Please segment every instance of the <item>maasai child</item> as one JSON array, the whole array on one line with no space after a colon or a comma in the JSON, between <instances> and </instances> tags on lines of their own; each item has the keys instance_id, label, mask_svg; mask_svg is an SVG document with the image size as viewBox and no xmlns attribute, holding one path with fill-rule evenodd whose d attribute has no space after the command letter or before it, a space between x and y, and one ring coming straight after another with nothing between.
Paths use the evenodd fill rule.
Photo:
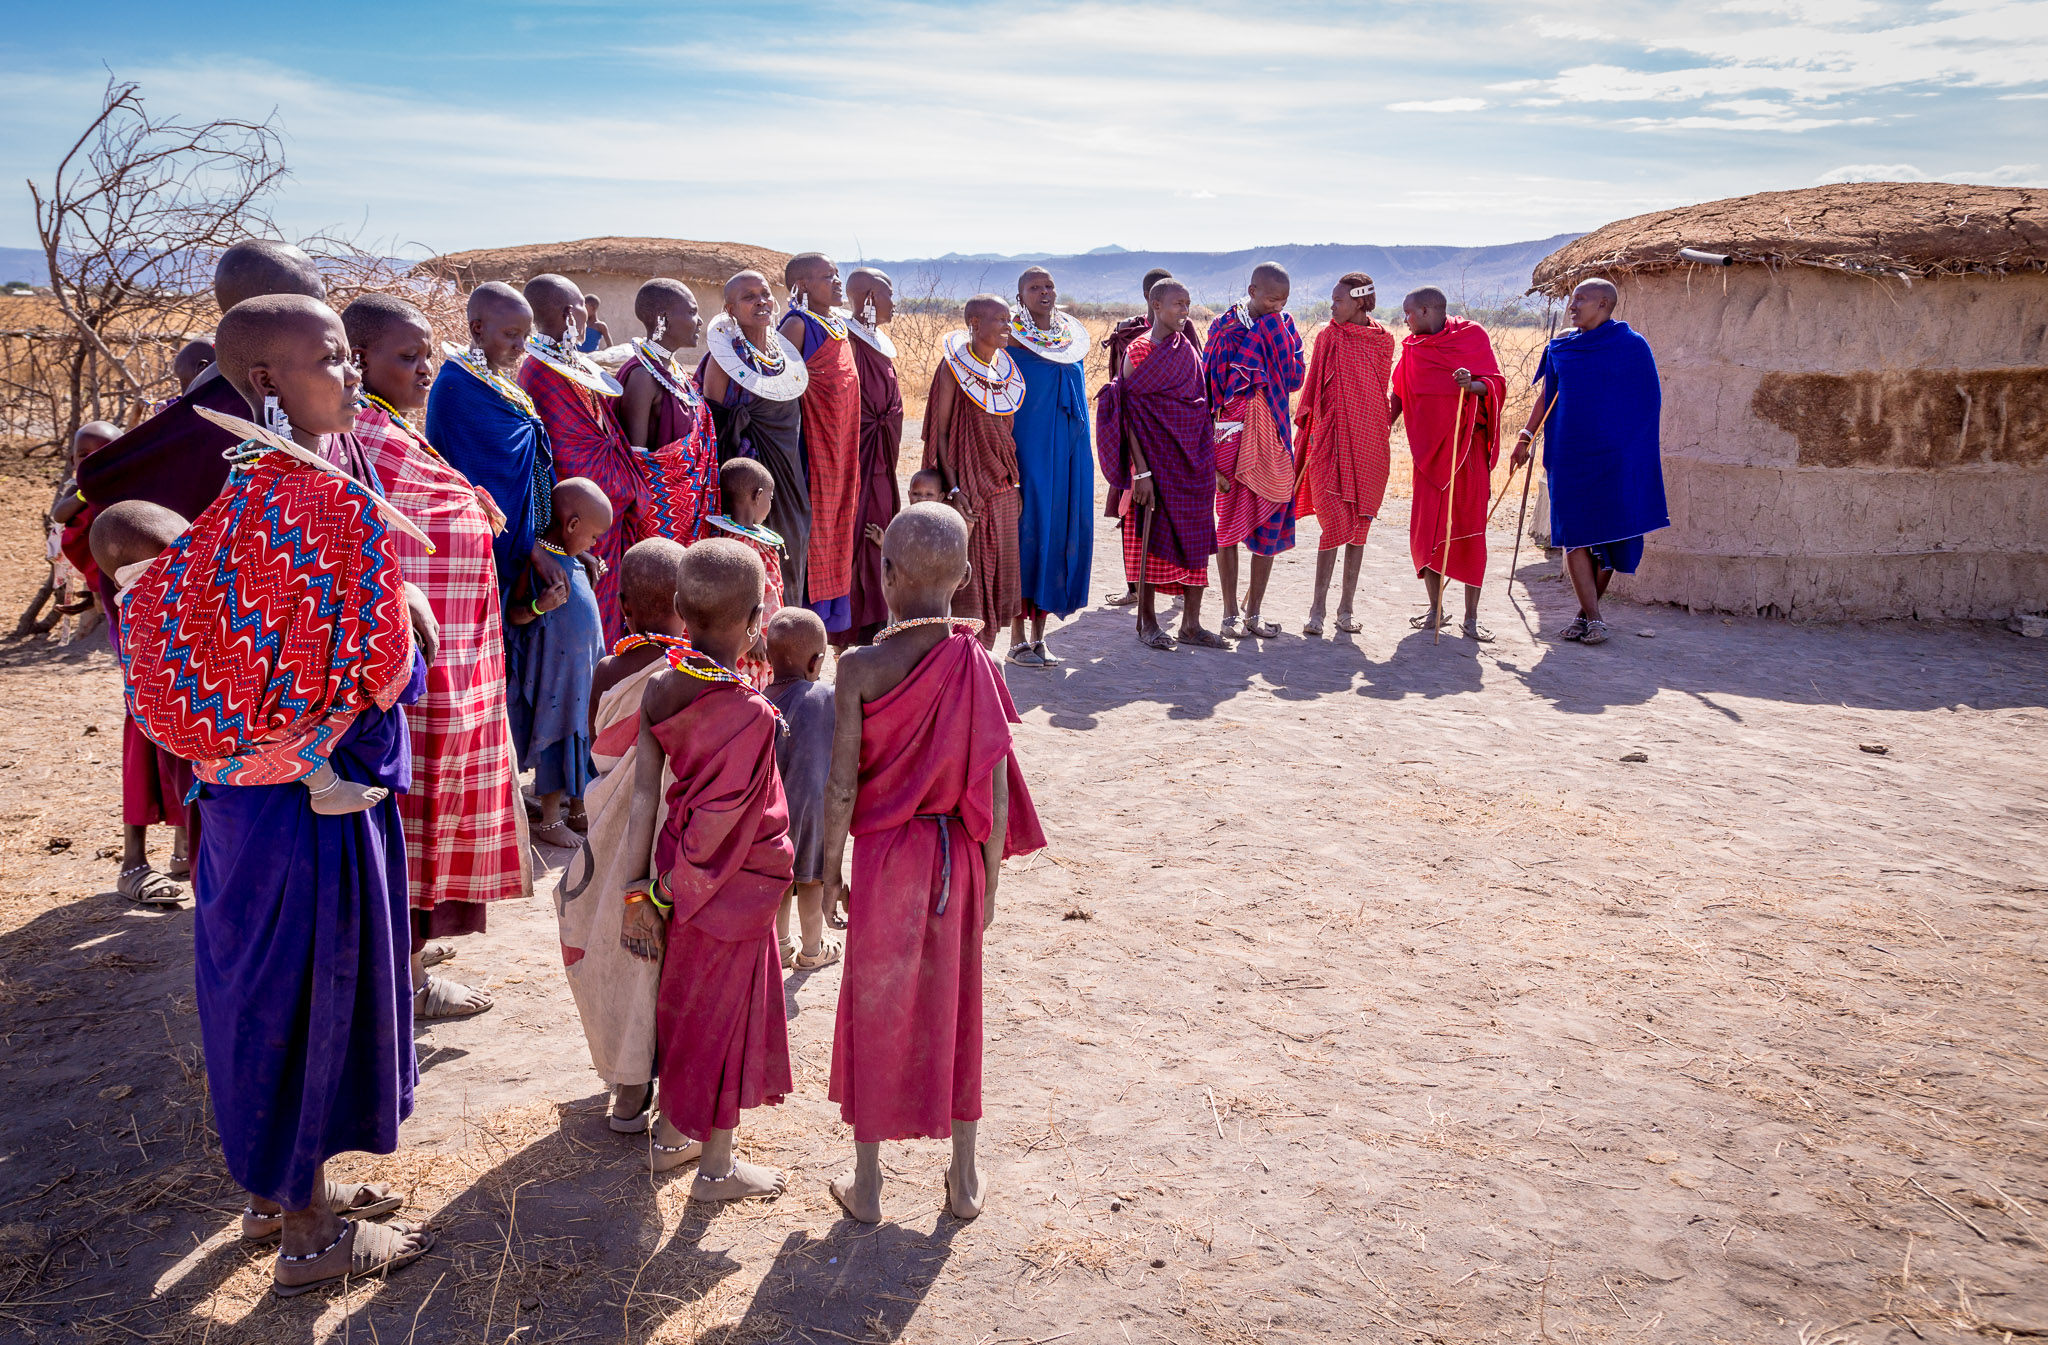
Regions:
<instances>
[{"instance_id":1,"label":"maasai child","mask_svg":"<svg viewBox=\"0 0 2048 1345\"><path fill-rule=\"evenodd\" d=\"M810 608L785 607L769 619L763 635L775 679L766 692L789 728L776 745L777 764L788 808L795 865L793 887L783 898L777 917L778 939L784 967L802 971L814 970L838 961L843 945L824 936L822 851L824 792L832 754L834 712L833 691L820 682L826 656L827 634L822 621ZM791 937L790 919L793 906L797 914L801 938Z\"/></svg>"},{"instance_id":2,"label":"maasai child","mask_svg":"<svg viewBox=\"0 0 2048 1345\"><path fill-rule=\"evenodd\" d=\"M686 544L694 538L703 517L718 510L717 444L714 421L693 374L675 363L672 350L696 346L703 328L695 296L687 286L673 279L655 278L642 285L636 295L635 314L649 334L632 342L633 355L618 371L624 393L610 404L629 443L645 451L641 460L648 476L650 517L646 520L653 534Z\"/></svg>"},{"instance_id":3,"label":"maasai child","mask_svg":"<svg viewBox=\"0 0 2048 1345\"><path fill-rule=\"evenodd\" d=\"M757 460L772 474L774 507L764 523L783 540L780 577L788 602L804 600L812 513L803 448L801 397L809 382L809 370L799 349L774 328L775 298L767 280L760 272L746 271L733 276L724 288L724 311L711 322L706 334L707 354L698 367L699 381L715 418L721 465L742 457Z\"/></svg>"},{"instance_id":4,"label":"maasai child","mask_svg":"<svg viewBox=\"0 0 2048 1345\"><path fill-rule=\"evenodd\" d=\"M121 436L122 430L108 421L91 421L80 426L73 436L66 475L49 509L50 527L48 553L52 568L53 597L61 629L65 620L77 616L78 622L68 635L60 636L59 644L69 644L96 629L103 614L98 604L99 572L90 550L89 529L96 510L76 488L80 462Z\"/></svg>"},{"instance_id":5,"label":"maasai child","mask_svg":"<svg viewBox=\"0 0 2048 1345\"><path fill-rule=\"evenodd\" d=\"M583 336L578 348L582 353L590 353L604 348L610 344L610 335L608 327L599 317L601 302L599 296L593 293L585 293L582 297L585 314L585 326Z\"/></svg>"},{"instance_id":6,"label":"maasai child","mask_svg":"<svg viewBox=\"0 0 2048 1345\"><path fill-rule=\"evenodd\" d=\"M1615 571L1633 574L1642 557L1645 533L1670 525L1660 465L1661 384L1649 342L1613 316L1619 295L1611 281L1595 278L1577 284L1566 309L1573 330L1549 343L1535 379L1543 385L1514 451L1514 466L1526 463L1538 428L1545 434L1544 461L1548 482L1552 544L1565 549L1565 567L1581 607L1560 638L1595 646L1610 638L1599 604Z\"/></svg>"},{"instance_id":7,"label":"maasai child","mask_svg":"<svg viewBox=\"0 0 2048 1345\"><path fill-rule=\"evenodd\" d=\"M664 537L636 542L621 560L620 599L630 630L597 666L591 682L591 755L598 773L585 794L590 819L586 842L568 864L557 891L559 930L566 977L577 1005L594 1069L613 1091L608 1126L618 1133L641 1134L649 1127L654 1076L656 1005L661 966L628 953L621 942L624 886L647 872L649 853L630 854L626 842L632 811L642 700L651 679L664 670L667 651L689 645L674 599L684 547Z\"/></svg>"},{"instance_id":8,"label":"maasai child","mask_svg":"<svg viewBox=\"0 0 2048 1345\"><path fill-rule=\"evenodd\" d=\"M1121 529L1127 573L1142 577L1137 616L1137 636L1146 646L1168 652L1181 643L1210 648L1228 647L1220 636L1201 626L1200 613L1209 557L1215 552L1215 449L1201 356L1186 330L1190 296L1185 286L1169 278L1155 283L1148 303L1154 319L1153 328L1127 344L1121 372L1097 393L1097 454L1106 481L1130 501ZM1184 598L1178 641L1158 627L1157 596L1161 591Z\"/></svg>"},{"instance_id":9,"label":"maasai child","mask_svg":"<svg viewBox=\"0 0 2048 1345\"><path fill-rule=\"evenodd\" d=\"M80 488L91 503L106 504L125 499L146 499L193 519L218 496L229 475L224 453L237 443L234 434L196 414L200 407L240 417L249 415L248 408L231 384L220 377L217 364L204 367L178 399L81 464ZM215 302L223 315L248 298L297 294L324 301L326 289L316 264L297 247L269 240L251 239L231 245L220 256L213 279ZM103 587L102 596L111 598L111 590Z\"/></svg>"},{"instance_id":10,"label":"maasai child","mask_svg":"<svg viewBox=\"0 0 2048 1345\"><path fill-rule=\"evenodd\" d=\"M855 541L849 591L850 626L833 637L834 645L865 644L888 619L880 584L880 546L882 531L903 505L896 471L900 453L904 407L894 361L895 347L884 328L893 318L893 283L883 271L860 267L847 278L847 297L853 311L846 324L855 340L853 351L860 380L861 415Z\"/></svg>"},{"instance_id":11,"label":"maasai child","mask_svg":"<svg viewBox=\"0 0 2048 1345\"><path fill-rule=\"evenodd\" d=\"M508 644L516 646L519 675L508 687L507 708L520 771L533 770L541 815L531 834L537 840L563 849L579 849L584 795L590 780L589 696L594 668L606 651L595 591L601 564L589 553L613 523L609 501L595 482L573 477L558 482L552 493L552 519L541 540L565 564L565 580L537 593L530 588L516 593L509 609ZM569 801L569 818L564 818L564 798Z\"/></svg>"},{"instance_id":12,"label":"maasai child","mask_svg":"<svg viewBox=\"0 0 2048 1345\"><path fill-rule=\"evenodd\" d=\"M949 504L958 510L958 495L949 498L943 473L936 468L922 468L913 474L909 481L907 498L910 503L932 503Z\"/></svg>"},{"instance_id":13,"label":"maasai child","mask_svg":"<svg viewBox=\"0 0 2048 1345\"><path fill-rule=\"evenodd\" d=\"M582 478L594 482L607 498L614 521L590 548L599 572L596 591L605 639L616 639L623 631L623 620L617 600L617 564L627 546L654 531L648 521L649 491L643 458L627 441L609 401L620 394L620 385L578 349L585 316L583 295L560 275L544 274L527 281L523 295L533 311L534 330L516 379L546 425L557 478Z\"/></svg>"},{"instance_id":14,"label":"maasai child","mask_svg":"<svg viewBox=\"0 0 2048 1345\"><path fill-rule=\"evenodd\" d=\"M786 595L781 576L784 545L780 536L764 524L772 516L777 484L767 468L754 459L738 458L727 462L719 473L724 512L705 517L698 536L729 538L750 547L760 556L766 571L764 621L774 616L783 607ZM745 651L739 666L758 689L768 686L773 673L764 644Z\"/></svg>"},{"instance_id":15,"label":"maasai child","mask_svg":"<svg viewBox=\"0 0 2048 1345\"><path fill-rule=\"evenodd\" d=\"M1488 335L1478 323L1447 315L1447 297L1436 287L1422 287L1405 297L1402 311L1409 331L1391 379L1391 416L1397 421L1406 413L1408 445L1414 462L1410 525L1411 559L1425 584L1429 610L1409 620L1411 628L1433 631L1449 622L1442 609L1445 577L1465 584L1463 634L1478 642L1491 642L1493 633L1478 623L1477 612L1486 563L1485 529L1492 465L1497 458L1505 385Z\"/></svg>"},{"instance_id":16,"label":"maasai child","mask_svg":"<svg viewBox=\"0 0 2048 1345\"><path fill-rule=\"evenodd\" d=\"M1339 548L1344 550L1343 584L1335 622L1337 630L1351 635L1363 630L1352 614L1367 533L1383 502L1390 466L1389 382L1395 350L1395 335L1371 316L1377 295L1371 277L1355 271L1340 278L1332 290L1330 321L1318 331L1296 419L1301 483L1295 500L1298 515L1319 517L1320 537L1313 602L1302 633L1321 637L1328 592Z\"/></svg>"},{"instance_id":17,"label":"maasai child","mask_svg":"<svg viewBox=\"0 0 2048 1345\"><path fill-rule=\"evenodd\" d=\"M1056 307L1057 287L1049 271L1034 265L1021 274L1009 328L1009 349L1026 382L1026 394L1012 419L1020 487L1019 551L1022 610L1012 625L1008 662L1030 667L1052 667L1064 661L1050 652L1043 637L1048 614L1065 618L1086 603L1093 549L1093 486L1087 394L1083 365L1092 341L1086 327Z\"/></svg>"},{"instance_id":18,"label":"maasai child","mask_svg":"<svg viewBox=\"0 0 2048 1345\"><path fill-rule=\"evenodd\" d=\"M837 1007L829 1095L854 1131L856 1167L831 1183L831 1192L853 1218L873 1224L882 1218L879 1146L882 1141L950 1137L954 1148L947 1176L947 1209L967 1220L980 1213L985 1188L976 1164L976 1132L982 1112L982 938L994 915L1001 860L1040 848L1045 842L1012 749L1012 725L1018 721L998 666L947 611L969 576L967 529L953 511L918 503L900 514L886 533L884 564L892 620L870 648L847 652L836 674L836 731L827 801L824 863L829 895L848 903L846 963ZM856 836L851 884L841 876L848 832Z\"/></svg>"},{"instance_id":19,"label":"maasai child","mask_svg":"<svg viewBox=\"0 0 2048 1345\"><path fill-rule=\"evenodd\" d=\"M785 1174L735 1159L733 1143L740 1110L780 1102L792 1088L783 989L776 951L775 912L794 874L787 811L774 756L781 723L773 705L735 670L739 656L761 637L765 569L757 552L728 538L708 538L685 549L674 599L695 654L674 649L644 694L627 853L654 858L626 888L623 942L628 952L663 963L656 1020L660 1110L651 1140L650 1165L657 1172L702 1157L690 1197L716 1201L775 1195L785 1187Z\"/></svg>"},{"instance_id":20,"label":"maasai child","mask_svg":"<svg viewBox=\"0 0 2048 1345\"><path fill-rule=\"evenodd\" d=\"M547 431L530 398L512 379L532 330L532 310L517 290L501 282L488 282L470 293L466 307L471 344L465 349L443 346L447 359L436 376L427 404L426 437L454 468L494 501L507 521L492 543L500 600L507 605L533 568L543 591L564 579L563 565L539 541L539 532L548 525L555 471ZM518 670L507 663L507 680L518 677Z\"/></svg>"},{"instance_id":21,"label":"maasai child","mask_svg":"<svg viewBox=\"0 0 2048 1345\"><path fill-rule=\"evenodd\" d=\"M991 649L998 633L1023 611L1018 541L1019 497L1017 460L1011 420L1027 393L1022 373L1005 348L1009 341L1009 307L997 296L982 294L968 301L962 312L968 326L945 336L943 360L933 374L924 426L924 467L940 470L950 501L957 501L970 523L971 577L956 599L956 614L982 622L977 638Z\"/></svg>"},{"instance_id":22,"label":"maasai child","mask_svg":"<svg viewBox=\"0 0 2048 1345\"><path fill-rule=\"evenodd\" d=\"M402 582L388 538L399 516L360 485L272 450L241 459L227 489L165 557L151 564L122 601L128 630L123 653L134 712L155 737L201 763L194 938L197 1006L208 1081L227 1169L251 1194L241 1227L245 1240L282 1239L272 1281L279 1295L398 1268L426 1253L432 1238L414 1228L343 1221L396 1208L401 1198L379 1188L328 1183L324 1163L340 1151L393 1152L417 1076L412 1032L403 829L394 799L340 817L319 812L301 783L212 783L259 779L260 753L248 752L235 771L213 771L229 753L202 742L248 744L246 726L293 724L297 715L354 712L345 732L321 745L334 772L354 790L403 791L412 759L400 705L420 696L433 650L433 619L423 594ZM221 373L277 433L314 455L353 428L358 380L340 318L310 297L250 298L224 314L216 339ZM194 699L182 682L192 668L205 668L206 700Z\"/></svg>"},{"instance_id":23,"label":"maasai child","mask_svg":"<svg viewBox=\"0 0 2048 1345\"><path fill-rule=\"evenodd\" d=\"M1223 636L1269 638L1279 635L1278 624L1261 620L1260 611L1274 556L1294 546L1294 465L1289 395L1301 386L1304 375L1303 345L1287 308L1290 278L1280 265L1266 261L1253 268L1246 298L1213 322L1203 349L1208 402L1217 422L1216 441L1218 574L1224 606ZM1238 615L1238 545L1253 553L1241 627Z\"/></svg>"},{"instance_id":24,"label":"maasai child","mask_svg":"<svg viewBox=\"0 0 2048 1345\"><path fill-rule=\"evenodd\" d=\"M424 314L403 300L371 292L352 301L341 316L364 381L354 432L393 505L427 534L432 548L401 534L392 540L402 571L425 593L439 624L441 638L423 696L405 710L414 758L412 785L398 802L406 833L416 1019L474 1014L491 1006L488 994L426 970L429 941L484 931L488 902L531 894L531 874L513 748L507 720L503 630L493 540L506 523L495 502L438 454L410 420L426 408L434 381L436 343ZM454 951L443 944L437 962Z\"/></svg>"},{"instance_id":25,"label":"maasai child","mask_svg":"<svg viewBox=\"0 0 2048 1345\"><path fill-rule=\"evenodd\" d=\"M801 428L811 512L803 603L819 614L829 631L844 631L850 624L849 594L859 488L860 378L843 312L834 309L846 297L837 266L821 253L804 253L792 258L785 267L785 284L790 294L790 310L778 330L798 350L810 373L801 401Z\"/></svg>"}]
</instances>

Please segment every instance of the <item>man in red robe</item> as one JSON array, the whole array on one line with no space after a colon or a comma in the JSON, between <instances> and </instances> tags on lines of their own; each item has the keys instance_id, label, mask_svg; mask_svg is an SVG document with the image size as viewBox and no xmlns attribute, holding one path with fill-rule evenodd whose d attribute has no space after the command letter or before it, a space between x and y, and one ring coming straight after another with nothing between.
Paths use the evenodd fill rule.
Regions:
<instances>
[{"instance_id":1,"label":"man in red robe","mask_svg":"<svg viewBox=\"0 0 2048 1345\"><path fill-rule=\"evenodd\" d=\"M837 724L828 786L824 862L829 901L848 900L846 967L838 1002L829 1093L855 1131L856 1169L832 1181L831 1192L853 1218L872 1224L881 1220L879 1146L885 1140L951 1137L946 1204L955 1218L972 1219L982 1208L984 1189L974 1153L982 1109L982 937L992 921L1002 859L1041 848L1046 843L1011 746L1015 712L998 667L983 647L948 616L954 594L968 579L968 535L964 520L945 505L926 503L903 510L884 534L884 581L895 620L869 647L844 654L836 679ZM849 831L856 835L852 885L843 882L843 855Z\"/></svg>"},{"instance_id":2,"label":"man in red robe","mask_svg":"<svg viewBox=\"0 0 2048 1345\"><path fill-rule=\"evenodd\" d=\"M798 596L824 620L828 633L847 630L859 487L861 420L861 382L846 322L833 308L846 297L839 271L831 259L817 252L793 256L784 269L791 307L779 330L801 353L811 374L801 400L802 437L812 510L805 592Z\"/></svg>"},{"instance_id":3,"label":"man in red robe","mask_svg":"<svg viewBox=\"0 0 2048 1345\"><path fill-rule=\"evenodd\" d=\"M703 325L694 293L681 281L659 277L643 283L635 297L635 314L649 334L632 342L633 355L618 371L623 394L609 404L629 444L645 451L641 461L648 478L648 510L638 536L622 539L627 549L648 536L661 536L685 545L695 539L703 518L719 512L717 443L712 415L693 374L675 362L673 351L697 346Z\"/></svg>"},{"instance_id":4,"label":"man in red robe","mask_svg":"<svg viewBox=\"0 0 2048 1345\"><path fill-rule=\"evenodd\" d=\"M787 808L776 764L779 713L735 668L762 631L765 570L756 552L734 539L708 538L686 547L678 568L675 604L688 633L688 645L669 651L670 669L652 678L643 697L626 855L654 855L654 874L611 898L627 902L620 942L630 954L663 964L655 1014L660 1113L651 1138L655 1172L701 1157L691 1198L718 1202L774 1195L784 1189L785 1174L735 1159L732 1146L741 1109L779 1103L793 1088L775 917L795 871ZM663 769L673 778L663 802Z\"/></svg>"},{"instance_id":5,"label":"man in red robe","mask_svg":"<svg viewBox=\"0 0 2048 1345\"><path fill-rule=\"evenodd\" d=\"M903 507L896 473L901 444L904 407L894 362L895 347L883 328L893 319L893 281L879 270L859 268L848 277L847 294L853 311L848 323L860 385L859 492L853 532L854 546L849 595L850 617L849 627L833 637L837 645L867 643L889 617L881 585L881 532Z\"/></svg>"},{"instance_id":6,"label":"man in red robe","mask_svg":"<svg viewBox=\"0 0 2048 1345\"><path fill-rule=\"evenodd\" d=\"M1392 377L1390 410L1394 420L1405 416L1412 459L1411 558L1427 590L1429 610L1410 620L1411 628L1434 631L1444 623L1443 588L1446 577L1465 584L1463 634L1479 642L1491 641L1494 635L1476 620L1486 564L1485 531L1491 471L1498 454L1502 408L1506 389L1488 334L1475 322L1447 315L1446 295L1432 286L1412 291L1403 302L1404 319L1409 330Z\"/></svg>"},{"instance_id":7,"label":"man in red robe","mask_svg":"<svg viewBox=\"0 0 2048 1345\"><path fill-rule=\"evenodd\" d=\"M618 567L626 547L652 532L646 521L648 488L645 466L623 433L608 402L618 391L602 392L562 371L564 366L596 368L578 348L586 315L582 291L560 275L544 274L527 281L523 294L533 311L535 332L515 380L532 400L551 440L556 481L579 477L595 481L611 503L614 522L589 550L601 565L596 591L606 641L616 640L625 631L618 595Z\"/></svg>"}]
</instances>

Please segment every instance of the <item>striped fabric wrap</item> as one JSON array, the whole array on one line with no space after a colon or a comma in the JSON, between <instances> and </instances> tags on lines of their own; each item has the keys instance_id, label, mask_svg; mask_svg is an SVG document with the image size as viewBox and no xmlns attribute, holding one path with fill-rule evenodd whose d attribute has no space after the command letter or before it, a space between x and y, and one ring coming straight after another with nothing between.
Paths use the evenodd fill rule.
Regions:
<instances>
[{"instance_id":1,"label":"striped fabric wrap","mask_svg":"<svg viewBox=\"0 0 2048 1345\"><path fill-rule=\"evenodd\" d=\"M389 709L408 685L414 646L391 537L372 495L355 482L272 451L236 466L224 491L140 577L123 600L123 657L129 711L152 741L193 764L196 776L211 783L249 785L295 782L325 763L330 747L363 709Z\"/></svg>"}]
</instances>

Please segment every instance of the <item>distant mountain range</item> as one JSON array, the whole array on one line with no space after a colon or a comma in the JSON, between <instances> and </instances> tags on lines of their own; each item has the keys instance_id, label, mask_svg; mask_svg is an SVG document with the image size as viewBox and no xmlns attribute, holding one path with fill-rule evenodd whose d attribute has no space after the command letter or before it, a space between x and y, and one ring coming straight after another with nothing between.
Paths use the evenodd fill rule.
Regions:
<instances>
[{"instance_id":1,"label":"distant mountain range","mask_svg":"<svg viewBox=\"0 0 2048 1345\"><path fill-rule=\"evenodd\" d=\"M1189 287L1196 301L1220 307L1242 295L1252 266L1271 260L1285 266L1293 279L1292 304L1298 307L1326 299L1337 279L1348 271L1362 271L1374 277L1382 307L1397 306L1404 292L1423 285L1437 285L1454 301L1477 307L1514 302L1528 288L1533 267L1543 258L1581 235L1562 234L1546 239L1483 247L1342 245L1284 245L1225 252L1157 252L1104 248L1073 256L951 254L935 258L841 262L883 268L896 281L899 294L916 297L927 292L960 299L983 291L1011 297L1018 272L1026 265L1041 264L1052 272L1064 301L1139 303L1141 278L1147 270L1163 266Z\"/></svg>"},{"instance_id":2,"label":"distant mountain range","mask_svg":"<svg viewBox=\"0 0 2048 1345\"><path fill-rule=\"evenodd\" d=\"M21 281L42 285L49 285L49 275L44 255L39 249L0 247L0 285Z\"/></svg>"}]
</instances>

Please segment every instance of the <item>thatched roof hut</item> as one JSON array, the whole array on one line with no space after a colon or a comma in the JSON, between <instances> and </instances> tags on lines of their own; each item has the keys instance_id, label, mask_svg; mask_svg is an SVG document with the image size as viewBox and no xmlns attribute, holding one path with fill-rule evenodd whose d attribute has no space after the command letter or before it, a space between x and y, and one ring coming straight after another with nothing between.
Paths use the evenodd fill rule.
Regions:
<instances>
[{"instance_id":1,"label":"thatched roof hut","mask_svg":"<svg viewBox=\"0 0 2048 1345\"><path fill-rule=\"evenodd\" d=\"M1664 377L1663 446L1673 528L1658 534L1625 591L1640 599L1799 617L1996 617L2048 608L2048 191L1935 184L1868 183L1756 195L1621 220L1573 242L1537 266L1532 288L1560 297L1581 279L1604 275L1622 290L1620 315L1653 344Z\"/></svg>"},{"instance_id":2,"label":"thatched roof hut","mask_svg":"<svg viewBox=\"0 0 2048 1345\"><path fill-rule=\"evenodd\" d=\"M535 275L553 272L564 276L601 300L600 315L616 343L647 334L633 316L633 300L642 283L657 276L681 280L691 287L707 320L721 308L723 286L732 275L744 270L758 270L767 275L779 300L786 298L780 279L789 254L745 244L657 238L604 237L576 241L473 250L433 258L422 266L452 279L464 291L484 282L501 280L518 286Z\"/></svg>"}]
</instances>

